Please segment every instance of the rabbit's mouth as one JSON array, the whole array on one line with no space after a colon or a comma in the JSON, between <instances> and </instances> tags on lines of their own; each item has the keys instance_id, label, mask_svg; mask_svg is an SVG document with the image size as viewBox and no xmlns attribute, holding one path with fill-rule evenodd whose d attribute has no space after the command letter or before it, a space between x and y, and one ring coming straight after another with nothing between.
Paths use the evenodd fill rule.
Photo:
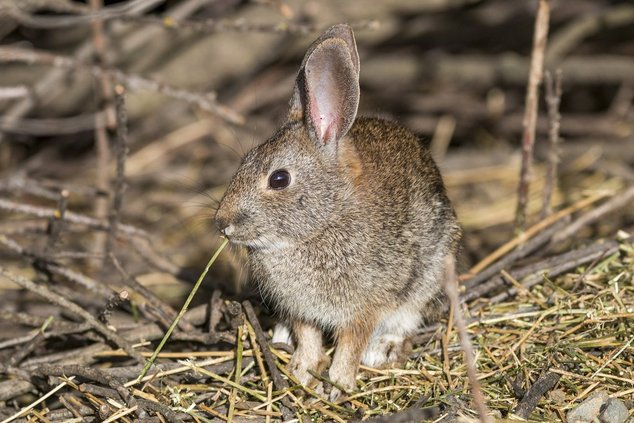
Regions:
<instances>
[{"instance_id":1,"label":"rabbit's mouth","mask_svg":"<svg viewBox=\"0 0 634 423\"><path fill-rule=\"evenodd\" d=\"M262 236L252 239L245 239L233 237L229 237L230 242L238 245L242 245L249 248L259 250L278 250L287 248L291 246L290 242L286 240L276 236Z\"/></svg>"}]
</instances>

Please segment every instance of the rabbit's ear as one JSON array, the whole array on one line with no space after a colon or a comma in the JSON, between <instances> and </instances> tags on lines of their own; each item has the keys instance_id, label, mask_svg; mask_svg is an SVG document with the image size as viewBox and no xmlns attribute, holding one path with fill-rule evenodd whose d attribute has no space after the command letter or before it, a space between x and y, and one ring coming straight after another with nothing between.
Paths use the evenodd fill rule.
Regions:
<instances>
[{"instance_id":1,"label":"rabbit's ear","mask_svg":"<svg viewBox=\"0 0 634 423\"><path fill-rule=\"evenodd\" d=\"M359 100L359 62L353 34L348 25L338 25L331 28L311 46L305 58L296 83L289 116L290 120L304 120L314 141L320 145L335 145L348 132L356 117Z\"/></svg>"},{"instance_id":2,"label":"rabbit's ear","mask_svg":"<svg viewBox=\"0 0 634 423\"><path fill-rule=\"evenodd\" d=\"M323 41L329 38L337 38L343 40L347 45L353 66L358 76L359 73L359 59L354 34L351 27L346 24L338 24L331 27L324 32L313 46L314 48ZM311 48L306 56L313 52Z\"/></svg>"}]
</instances>

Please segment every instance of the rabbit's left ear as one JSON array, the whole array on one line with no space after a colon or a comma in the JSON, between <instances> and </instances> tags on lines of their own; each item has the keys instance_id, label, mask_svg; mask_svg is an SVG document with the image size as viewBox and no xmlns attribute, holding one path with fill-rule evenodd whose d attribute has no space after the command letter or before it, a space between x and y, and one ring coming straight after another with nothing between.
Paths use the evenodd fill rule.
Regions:
<instances>
[{"instance_id":1,"label":"rabbit's left ear","mask_svg":"<svg viewBox=\"0 0 634 423\"><path fill-rule=\"evenodd\" d=\"M290 119L304 121L314 142L321 146L328 145L336 146L337 142L345 136L355 120L358 108L360 91L359 84L359 61L353 34L349 25L336 25L323 34L308 50L299 73L291 102Z\"/></svg>"}]
</instances>

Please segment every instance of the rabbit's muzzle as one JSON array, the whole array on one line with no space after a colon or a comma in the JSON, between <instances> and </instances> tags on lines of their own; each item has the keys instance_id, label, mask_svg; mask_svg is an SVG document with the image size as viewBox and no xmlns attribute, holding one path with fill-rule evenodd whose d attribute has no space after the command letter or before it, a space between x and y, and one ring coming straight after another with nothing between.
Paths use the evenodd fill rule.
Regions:
<instances>
[{"instance_id":1,"label":"rabbit's muzzle","mask_svg":"<svg viewBox=\"0 0 634 423\"><path fill-rule=\"evenodd\" d=\"M224 207L222 202L215 216L215 222L217 227L222 234L229 237L233 235L237 235L236 232L242 232L248 220L248 216L244 212L232 210L232 207Z\"/></svg>"},{"instance_id":2,"label":"rabbit's muzzle","mask_svg":"<svg viewBox=\"0 0 634 423\"><path fill-rule=\"evenodd\" d=\"M215 222L217 227L222 234L226 236L230 236L234 233L235 229L235 223L236 219L228 213L225 213L222 208L218 210L215 218Z\"/></svg>"},{"instance_id":3,"label":"rabbit's muzzle","mask_svg":"<svg viewBox=\"0 0 634 423\"><path fill-rule=\"evenodd\" d=\"M235 229L235 226L232 224L230 224L223 227L219 225L219 229L222 234L226 236L231 236L233 233Z\"/></svg>"}]
</instances>

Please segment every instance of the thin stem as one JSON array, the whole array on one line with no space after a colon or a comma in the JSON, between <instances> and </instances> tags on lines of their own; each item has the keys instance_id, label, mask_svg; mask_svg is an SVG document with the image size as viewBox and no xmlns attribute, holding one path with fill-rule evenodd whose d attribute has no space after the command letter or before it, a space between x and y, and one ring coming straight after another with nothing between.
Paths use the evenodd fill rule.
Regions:
<instances>
[{"instance_id":1,"label":"thin stem","mask_svg":"<svg viewBox=\"0 0 634 423\"><path fill-rule=\"evenodd\" d=\"M145 365L138 377L136 382L140 382L141 380L147 373L151 367L180 320L183 317L207 273L229 241L226 237L220 246L216 251L209 261L201 274L180 311L168 329L166 333L151 357L147 360Z\"/></svg>"}]
</instances>

